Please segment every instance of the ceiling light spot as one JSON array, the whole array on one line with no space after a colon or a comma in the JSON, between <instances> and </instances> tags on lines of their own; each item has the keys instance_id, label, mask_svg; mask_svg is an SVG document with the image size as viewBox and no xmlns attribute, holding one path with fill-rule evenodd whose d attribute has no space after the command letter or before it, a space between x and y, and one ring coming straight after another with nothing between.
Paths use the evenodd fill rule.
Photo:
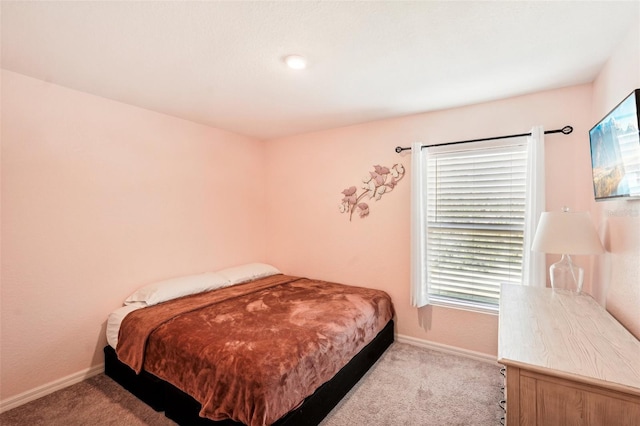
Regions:
<instances>
[{"instance_id":1,"label":"ceiling light spot","mask_svg":"<svg viewBox=\"0 0 640 426\"><path fill-rule=\"evenodd\" d=\"M306 68L307 66L307 61L303 56L297 55L289 55L284 58L284 61L289 68L296 70L301 70Z\"/></svg>"}]
</instances>

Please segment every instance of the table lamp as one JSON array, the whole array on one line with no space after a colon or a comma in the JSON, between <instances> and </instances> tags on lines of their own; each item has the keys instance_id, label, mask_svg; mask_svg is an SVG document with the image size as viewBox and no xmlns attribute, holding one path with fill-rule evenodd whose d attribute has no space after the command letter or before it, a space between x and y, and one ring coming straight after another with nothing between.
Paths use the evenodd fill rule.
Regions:
<instances>
[{"instance_id":1,"label":"table lamp","mask_svg":"<svg viewBox=\"0 0 640 426\"><path fill-rule=\"evenodd\" d=\"M578 295L582 290L584 275L584 270L572 263L571 255L586 255L604 253L603 247L592 223L588 212L573 212L564 207L562 211L554 212L542 212L532 246L533 251L562 255L561 261L551 265L549 270L552 289L570 290Z\"/></svg>"}]
</instances>

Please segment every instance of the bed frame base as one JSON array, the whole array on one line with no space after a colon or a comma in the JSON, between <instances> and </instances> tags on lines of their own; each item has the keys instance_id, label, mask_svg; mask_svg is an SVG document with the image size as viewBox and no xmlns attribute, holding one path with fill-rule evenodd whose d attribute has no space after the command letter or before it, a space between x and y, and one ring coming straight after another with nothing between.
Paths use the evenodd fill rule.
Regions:
<instances>
[{"instance_id":1,"label":"bed frame base","mask_svg":"<svg viewBox=\"0 0 640 426\"><path fill-rule=\"evenodd\" d=\"M110 346L104 347L105 361L105 375L111 378L131 393L151 407L156 411L165 411L165 386L166 382L143 370L138 376L128 365L121 362L117 357L115 350Z\"/></svg>"},{"instance_id":2,"label":"bed frame base","mask_svg":"<svg viewBox=\"0 0 640 426\"><path fill-rule=\"evenodd\" d=\"M113 379L130 392L157 411L165 411L165 416L181 425L198 426L239 426L243 424L231 420L215 421L198 416L202 405L194 399L174 386L144 371L139 376L130 368L118 360L114 349L107 345L104 349L105 355L105 374ZM392 319L377 336L345 365L332 379L321 386L298 407L277 421L273 426L317 426L324 418L373 365L394 341L394 324Z\"/></svg>"}]
</instances>

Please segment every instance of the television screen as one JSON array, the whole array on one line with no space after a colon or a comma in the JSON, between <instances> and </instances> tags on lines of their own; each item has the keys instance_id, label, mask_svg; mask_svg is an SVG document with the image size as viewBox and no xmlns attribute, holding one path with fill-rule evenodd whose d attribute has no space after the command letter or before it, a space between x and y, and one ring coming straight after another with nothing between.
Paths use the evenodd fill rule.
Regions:
<instances>
[{"instance_id":1,"label":"television screen","mask_svg":"<svg viewBox=\"0 0 640 426\"><path fill-rule=\"evenodd\" d=\"M617 198L633 198L640 197L640 147L639 114L640 89L636 89L589 131L595 200L600 201Z\"/></svg>"}]
</instances>

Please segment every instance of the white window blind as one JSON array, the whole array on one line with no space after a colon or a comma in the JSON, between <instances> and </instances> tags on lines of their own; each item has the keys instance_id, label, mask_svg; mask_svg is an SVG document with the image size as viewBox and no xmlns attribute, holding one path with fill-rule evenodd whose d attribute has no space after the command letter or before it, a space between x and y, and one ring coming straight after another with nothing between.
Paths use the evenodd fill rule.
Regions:
<instances>
[{"instance_id":1,"label":"white window blind","mask_svg":"<svg viewBox=\"0 0 640 426\"><path fill-rule=\"evenodd\" d=\"M430 154L427 159L425 190L426 250L426 270L429 299L435 302L442 302L471 307L498 308L500 283L521 283L525 218L525 195L527 164L527 152L526 143L519 142L506 146Z\"/></svg>"}]
</instances>

